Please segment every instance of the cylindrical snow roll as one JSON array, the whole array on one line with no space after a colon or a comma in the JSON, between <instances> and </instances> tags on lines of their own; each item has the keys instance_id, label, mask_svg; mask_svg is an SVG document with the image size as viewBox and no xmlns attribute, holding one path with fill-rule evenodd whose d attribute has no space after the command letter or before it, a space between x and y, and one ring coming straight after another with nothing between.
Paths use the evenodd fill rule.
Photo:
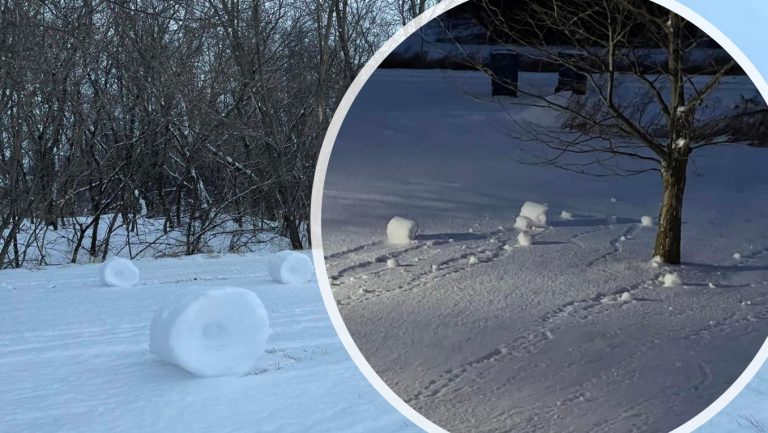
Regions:
<instances>
[{"instance_id":1,"label":"cylindrical snow roll","mask_svg":"<svg viewBox=\"0 0 768 433\"><path fill-rule=\"evenodd\" d=\"M104 262L100 268L100 278L102 283L111 286L124 287L128 287L132 286L138 282L140 277L140 273L138 269L129 259L114 257Z\"/></svg>"},{"instance_id":2,"label":"cylindrical snow roll","mask_svg":"<svg viewBox=\"0 0 768 433\"><path fill-rule=\"evenodd\" d=\"M208 291L158 311L152 320L150 334L150 351L163 360L176 365L198 376L238 376L251 372L256 366L258 361L264 354L267 340L271 332L266 309L256 294L248 290L237 288L226 288Z\"/></svg>"},{"instance_id":3,"label":"cylindrical snow roll","mask_svg":"<svg viewBox=\"0 0 768 433\"><path fill-rule=\"evenodd\" d=\"M292 251L282 251L272 255L267 263L269 276L275 281L286 284L298 284L305 283L311 280L314 273L314 267L311 259L304 254Z\"/></svg>"},{"instance_id":4,"label":"cylindrical snow roll","mask_svg":"<svg viewBox=\"0 0 768 433\"><path fill-rule=\"evenodd\" d=\"M414 240L418 230L418 226L415 221L397 216L395 216L389 221L386 229L388 241L394 244L407 244Z\"/></svg>"},{"instance_id":5,"label":"cylindrical snow roll","mask_svg":"<svg viewBox=\"0 0 768 433\"><path fill-rule=\"evenodd\" d=\"M544 204L539 203L530 201L526 201L521 208L519 215L526 217L533 221L535 225L541 227L545 227L547 223L547 214L548 206Z\"/></svg>"}]
</instances>

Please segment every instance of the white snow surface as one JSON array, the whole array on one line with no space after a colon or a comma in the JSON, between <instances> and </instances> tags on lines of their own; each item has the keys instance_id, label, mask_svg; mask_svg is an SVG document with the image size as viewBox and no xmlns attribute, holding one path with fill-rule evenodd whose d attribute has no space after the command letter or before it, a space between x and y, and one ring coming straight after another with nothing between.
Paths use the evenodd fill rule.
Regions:
<instances>
[{"instance_id":1,"label":"white snow surface","mask_svg":"<svg viewBox=\"0 0 768 433\"><path fill-rule=\"evenodd\" d=\"M516 126L510 118L525 109L525 97L491 99L488 76L470 71L380 70L365 84L342 125L326 174L322 218L323 247L334 297L356 344L385 382L410 405L449 431L528 431L653 433L673 430L712 403L742 372L768 335L768 214L768 149L741 147L710 147L693 152L685 200L682 265L649 265L656 229L638 224L638 216L657 214L662 188L655 173L626 177L595 178L543 166L517 164L510 155L518 144L509 136ZM515 248L517 232L512 226L518 211L509 205L532 199L572 213L573 220L550 220L529 248ZM380 227L391 215L408 215L423 226L417 243L389 245ZM745 76L727 76L712 94L714 103L724 107L752 88ZM551 92L557 81L556 74L520 73L523 88ZM686 284L664 288L656 279L665 272L677 272ZM410 265L388 273L381 262L391 256ZM626 299L627 292L633 301L602 303L603 298ZM743 259L734 263L731 252L741 251ZM617 224L607 224L605 215L616 215ZM470 255L475 255L480 263L467 267Z\"/></svg>"},{"instance_id":2,"label":"white snow surface","mask_svg":"<svg viewBox=\"0 0 768 433\"><path fill-rule=\"evenodd\" d=\"M119 287L129 287L135 285L140 279L140 270L135 266L131 260L125 258L113 257L101 264L99 270L100 276L100 280L104 285Z\"/></svg>"},{"instance_id":3,"label":"white snow surface","mask_svg":"<svg viewBox=\"0 0 768 433\"><path fill-rule=\"evenodd\" d=\"M220 376L238 376L253 372L259 359L263 356L270 331L267 311L257 295L251 291L240 288L225 288L211 290L177 302L158 311L153 318L150 330L150 351L163 360L176 365L194 374L207 377Z\"/></svg>"},{"instance_id":4,"label":"white snow surface","mask_svg":"<svg viewBox=\"0 0 768 433\"><path fill-rule=\"evenodd\" d=\"M414 240L418 230L418 226L416 222L406 218L395 216L389 220L386 230L389 242L393 244L407 244Z\"/></svg>"},{"instance_id":5,"label":"white snow surface","mask_svg":"<svg viewBox=\"0 0 768 433\"><path fill-rule=\"evenodd\" d=\"M293 251L288 250L275 253L271 256L268 262L268 271L271 278L278 282L286 284L300 284L310 282L314 276L314 267L312 261L307 255Z\"/></svg>"},{"instance_id":6,"label":"white snow surface","mask_svg":"<svg viewBox=\"0 0 768 433\"><path fill-rule=\"evenodd\" d=\"M67 265L48 268L0 271L0 432L27 433L137 433L196 433L229 432L320 433L421 432L387 403L364 378L345 351L330 322L316 284L281 285L271 280L267 273L268 254L253 253L241 255L203 255L136 262L142 273L142 281L127 291L101 285L98 265ZM242 377L200 378L160 360L148 350L151 317L159 308L216 288L239 287L257 294L268 311L273 332L266 346L266 354L252 373Z\"/></svg>"}]
</instances>

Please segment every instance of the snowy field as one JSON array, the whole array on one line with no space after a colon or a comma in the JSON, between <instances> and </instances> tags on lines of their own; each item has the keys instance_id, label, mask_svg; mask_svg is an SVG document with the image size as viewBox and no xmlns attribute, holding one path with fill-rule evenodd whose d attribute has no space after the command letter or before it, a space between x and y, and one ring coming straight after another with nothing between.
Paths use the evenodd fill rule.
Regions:
<instances>
[{"instance_id":1,"label":"snowy field","mask_svg":"<svg viewBox=\"0 0 768 433\"><path fill-rule=\"evenodd\" d=\"M650 263L655 228L641 225L641 216L657 217L661 183L655 173L633 177L592 178L547 167L520 165L511 158L517 144L510 137L510 116L530 116L529 107L492 101L488 77L475 72L380 70L370 79L351 108L334 147L327 174L322 207L323 248L332 289L351 335L372 366L400 397L425 416L450 431L499 432L657 432L673 430L708 406L741 374L768 334L768 171L768 149L742 147L716 148L695 153L690 167L684 215L683 265L670 269ZM526 200L549 204L547 228L535 232L531 246L518 246L515 218ZM405 245L387 244L385 228L394 215L414 220L420 225L416 241ZM746 77L726 77L714 96L719 109L755 91ZM521 74L521 86L553 90L556 74ZM681 282L667 276L667 286L658 279L676 272Z\"/></svg>"},{"instance_id":2,"label":"snowy field","mask_svg":"<svg viewBox=\"0 0 768 433\"><path fill-rule=\"evenodd\" d=\"M278 284L267 276L267 254L239 255L201 255L175 259L134 261L141 273L141 282L130 288L107 287L99 282L99 265L50 266L46 268L0 271L0 431L13 433L76 432L187 432L420 432L373 390L346 354L331 325L315 283ZM155 311L166 304L211 289L233 286L255 291L268 311L272 333L267 342L267 351L254 372L242 377L200 378L160 360L148 351L150 322Z\"/></svg>"}]
</instances>

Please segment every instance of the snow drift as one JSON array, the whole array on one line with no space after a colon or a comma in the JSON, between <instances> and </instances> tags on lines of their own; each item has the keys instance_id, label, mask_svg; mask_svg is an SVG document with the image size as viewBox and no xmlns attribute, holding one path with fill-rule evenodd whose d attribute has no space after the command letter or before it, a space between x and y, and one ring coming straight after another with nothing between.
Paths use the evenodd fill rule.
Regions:
<instances>
[{"instance_id":1,"label":"snow drift","mask_svg":"<svg viewBox=\"0 0 768 433\"><path fill-rule=\"evenodd\" d=\"M418 230L418 226L415 221L397 216L394 216L389 222L386 229L388 241L393 244L407 244L414 240Z\"/></svg>"},{"instance_id":2,"label":"snow drift","mask_svg":"<svg viewBox=\"0 0 768 433\"><path fill-rule=\"evenodd\" d=\"M271 278L276 281L285 284L298 284L305 283L311 280L314 273L314 268L311 259L305 255L294 251L282 251L272 255L267 264L268 272Z\"/></svg>"},{"instance_id":3,"label":"snow drift","mask_svg":"<svg viewBox=\"0 0 768 433\"><path fill-rule=\"evenodd\" d=\"M102 283L109 286L124 287L129 287L134 285L139 281L140 273L138 269L129 259L114 257L104 262L100 267L100 279Z\"/></svg>"},{"instance_id":4,"label":"snow drift","mask_svg":"<svg viewBox=\"0 0 768 433\"><path fill-rule=\"evenodd\" d=\"M174 364L196 375L207 377L232 375L237 376L248 373L253 370L264 353L268 336L271 332L266 309L256 294L248 290L239 288L226 288L208 291L165 308L157 312L152 320L150 332L150 351L164 361Z\"/></svg>"}]
</instances>

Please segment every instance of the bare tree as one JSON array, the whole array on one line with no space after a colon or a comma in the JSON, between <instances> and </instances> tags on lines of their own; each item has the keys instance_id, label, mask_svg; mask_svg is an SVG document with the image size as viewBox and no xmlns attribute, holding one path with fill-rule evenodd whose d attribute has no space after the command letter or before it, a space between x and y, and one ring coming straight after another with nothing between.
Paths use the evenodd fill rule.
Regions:
<instances>
[{"instance_id":1,"label":"bare tree","mask_svg":"<svg viewBox=\"0 0 768 433\"><path fill-rule=\"evenodd\" d=\"M739 70L733 59L723 60L700 55L702 44L711 41L701 32L676 14L646 0L536 0L514 8L502 8L503 1L479 0L482 11L480 19L496 39L519 51L528 61L567 68L585 80L590 90L585 97L555 98L518 88L521 94L562 116L564 120L563 128L548 128L519 121L520 140L531 141L536 147L534 162L592 175L632 175L652 171L660 172L663 188L654 253L667 263L680 264L683 205L688 163L692 153L701 149L750 140L743 127L745 118L756 119L758 124L765 125L765 110L761 102L753 106L731 107L719 111L710 109L707 103L725 75ZM626 89L632 86L642 89L627 96ZM474 64L494 77L485 64Z\"/></svg>"},{"instance_id":2,"label":"bare tree","mask_svg":"<svg viewBox=\"0 0 768 433\"><path fill-rule=\"evenodd\" d=\"M210 250L217 237L238 250L283 236L294 249L308 247L310 190L319 146L335 107L364 63L394 29L395 15L382 11L383 0L170 0L71 0L37 1L1 0L0 5L0 267L21 267L29 256L48 264L54 245L68 261L103 260L109 254L194 254Z\"/></svg>"}]
</instances>

